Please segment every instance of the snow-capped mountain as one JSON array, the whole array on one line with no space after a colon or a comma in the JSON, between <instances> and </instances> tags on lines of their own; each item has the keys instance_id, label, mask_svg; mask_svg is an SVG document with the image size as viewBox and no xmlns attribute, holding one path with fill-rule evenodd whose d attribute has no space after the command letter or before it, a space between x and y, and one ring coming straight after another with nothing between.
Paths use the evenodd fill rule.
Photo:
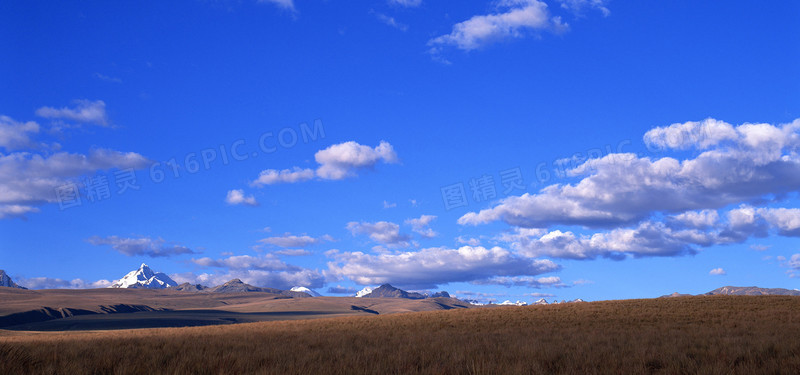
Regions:
<instances>
[{"instance_id":1,"label":"snow-capped mountain","mask_svg":"<svg viewBox=\"0 0 800 375\"><path fill-rule=\"evenodd\" d=\"M543 298L540 299L532 303L532 305L548 305L548 302Z\"/></svg>"},{"instance_id":2,"label":"snow-capped mountain","mask_svg":"<svg viewBox=\"0 0 800 375\"><path fill-rule=\"evenodd\" d=\"M374 288L368 287L366 287L356 293L355 297L361 298L362 297L371 293L372 293L373 289Z\"/></svg>"},{"instance_id":3,"label":"snow-capped mountain","mask_svg":"<svg viewBox=\"0 0 800 375\"><path fill-rule=\"evenodd\" d=\"M8 276L4 270L0 270L0 287L7 287L25 289L27 289L13 282L13 280Z\"/></svg>"},{"instance_id":4,"label":"snow-capped mountain","mask_svg":"<svg viewBox=\"0 0 800 375\"><path fill-rule=\"evenodd\" d=\"M169 287L173 287L178 285L177 283L164 273L154 273L146 264L142 263L139 269L130 272L120 279L114 282L109 288L135 288L158 289L164 289Z\"/></svg>"},{"instance_id":5,"label":"snow-capped mountain","mask_svg":"<svg viewBox=\"0 0 800 375\"><path fill-rule=\"evenodd\" d=\"M295 286L290 289L290 291L295 292L303 292L308 294L313 297L321 297L321 295L315 291L312 290L306 287L299 286Z\"/></svg>"},{"instance_id":6,"label":"snow-capped mountain","mask_svg":"<svg viewBox=\"0 0 800 375\"><path fill-rule=\"evenodd\" d=\"M518 300L515 302L510 301L509 299L498 304L499 305L504 305L504 306L508 305L519 306L523 306L527 305L527 302L522 301Z\"/></svg>"}]
</instances>

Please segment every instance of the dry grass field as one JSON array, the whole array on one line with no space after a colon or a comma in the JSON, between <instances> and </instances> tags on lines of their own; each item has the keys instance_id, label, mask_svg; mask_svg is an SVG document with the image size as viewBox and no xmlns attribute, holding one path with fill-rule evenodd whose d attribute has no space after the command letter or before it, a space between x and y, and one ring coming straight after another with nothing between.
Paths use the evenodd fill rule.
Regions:
<instances>
[{"instance_id":1,"label":"dry grass field","mask_svg":"<svg viewBox=\"0 0 800 375\"><path fill-rule=\"evenodd\" d=\"M510 374L551 373L596 374L622 373L707 374L800 373L800 298L779 296L716 296L616 301L540 306L483 308L305 320L265 322L220 326L67 333L0 331L0 374L50 373L73 374L85 373L120 374L158 373L179 374L301 373L448 374Z\"/></svg>"}]
</instances>

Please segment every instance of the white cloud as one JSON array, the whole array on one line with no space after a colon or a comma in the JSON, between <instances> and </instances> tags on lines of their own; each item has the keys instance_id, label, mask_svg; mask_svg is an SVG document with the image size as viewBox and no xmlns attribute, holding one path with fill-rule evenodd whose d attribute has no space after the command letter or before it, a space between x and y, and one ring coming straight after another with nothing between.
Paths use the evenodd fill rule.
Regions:
<instances>
[{"instance_id":1,"label":"white cloud","mask_svg":"<svg viewBox=\"0 0 800 375\"><path fill-rule=\"evenodd\" d=\"M399 22L393 17L380 13L374 13L378 20L387 25L402 31L408 31L408 26L404 24Z\"/></svg>"},{"instance_id":2,"label":"white cloud","mask_svg":"<svg viewBox=\"0 0 800 375\"><path fill-rule=\"evenodd\" d=\"M586 234L577 234L571 231L551 230L528 228L515 228L513 232L500 235L496 239L510 244L512 248L529 257L539 257L543 256L574 259L593 259L600 257L622 260L627 257L674 256L697 253L697 247L705 247L743 242L752 237L766 237L771 230L782 236L800 236L800 232L791 230L794 220L800 220L800 210L755 208L745 205L727 211L723 220L706 212L699 216L687 215L688 219L700 217L700 225L690 222L688 228L681 220L653 221L644 221L632 228L618 228L605 232ZM714 217L714 220L706 220L705 217ZM774 219L777 215L781 220Z\"/></svg>"},{"instance_id":3,"label":"white cloud","mask_svg":"<svg viewBox=\"0 0 800 375\"><path fill-rule=\"evenodd\" d=\"M428 248L413 252L405 252L393 254L368 254L360 252L341 252L334 250L326 254L335 260L329 263L327 274L335 278L348 278L360 285L376 285L386 283L421 289L434 288L438 285L454 282L467 282L486 279L498 276L530 276L559 270L559 266L549 260L537 260L520 257L505 249L498 247L491 248L463 246L457 249L441 248Z\"/></svg>"},{"instance_id":4,"label":"white cloud","mask_svg":"<svg viewBox=\"0 0 800 375\"><path fill-rule=\"evenodd\" d=\"M202 273L198 274L192 273L173 274L169 275L172 279L179 283L188 282L194 284L200 284L210 286L220 285L233 279L239 279L248 284L260 287L266 287L287 290L295 286L304 286L310 288L321 288L324 284L324 279L318 271L306 269L279 271L268 271L255 269L251 270L231 270L226 272L216 273Z\"/></svg>"},{"instance_id":5,"label":"white cloud","mask_svg":"<svg viewBox=\"0 0 800 375\"><path fill-rule=\"evenodd\" d=\"M722 268L714 268L716 269L712 269L709 273L709 275L719 276L724 275L726 275L726 271Z\"/></svg>"},{"instance_id":6,"label":"white cloud","mask_svg":"<svg viewBox=\"0 0 800 375\"><path fill-rule=\"evenodd\" d=\"M95 72L94 75L97 78L104 81L114 83L122 83L122 81L120 78L109 76L99 73Z\"/></svg>"},{"instance_id":7,"label":"white cloud","mask_svg":"<svg viewBox=\"0 0 800 375\"><path fill-rule=\"evenodd\" d=\"M312 237L304 234L299 236L286 233L283 235L270 237L259 240L260 242L280 247L303 247L320 243L324 241L333 241L332 237L328 235L325 235L318 238Z\"/></svg>"},{"instance_id":8,"label":"white cloud","mask_svg":"<svg viewBox=\"0 0 800 375\"><path fill-rule=\"evenodd\" d=\"M406 7L416 7L422 4L422 0L388 0L389 3L392 4L401 6Z\"/></svg>"},{"instance_id":9,"label":"white cloud","mask_svg":"<svg viewBox=\"0 0 800 375\"><path fill-rule=\"evenodd\" d=\"M800 270L800 253L792 255L788 262L788 266L796 270Z\"/></svg>"},{"instance_id":10,"label":"white cloud","mask_svg":"<svg viewBox=\"0 0 800 375\"><path fill-rule=\"evenodd\" d=\"M515 286L523 286L531 288L565 287L569 286L563 283L559 277L555 276L542 277L524 276L495 276L487 279L472 281L473 284L482 285L500 285L508 287Z\"/></svg>"},{"instance_id":11,"label":"white cloud","mask_svg":"<svg viewBox=\"0 0 800 375\"><path fill-rule=\"evenodd\" d=\"M361 145L353 141L343 143L332 145L315 153L315 160L319 165L315 170L297 167L282 170L268 169L261 172L256 180L251 182L251 186L261 186L282 183L291 183L307 181L316 177L323 180L338 180L356 176L357 171L372 168L378 163L382 161L386 163L397 163L398 159L392 145L382 140L375 148Z\"/></svg>"},{"instance_id":12,"label":"white cloud","mask_svg":"<svg viewBox=\"0 0 800 375\"><path fill-rule=\"evenodd\" d=\"M601 12L605 16L610 15L610 10L605 6L607 2L606 0L559 0L562 8L566 9L571 11L577 15L582 15L583 10L589 8L596 9Z\"/></svg>"},{"instance_id":13,"label":"white cloud","mask_svg":"<svg viewBox=\"0 0 800 375\"><path fill-rule=\"evenodd\" d=\"M473 237L460 236L456 238L456 243L461 244L468 245L473 247L481 245L481 240Z\"/></svg>"},{"instance_id":14,"label":"white cloud","mask_svg":"<svg viewBox=\"0 0 800 375\"><path fill-rule=\"evenodd\" d=\"M286 169L282 170L268 169L260 172L258 179L252 182L251 185L260 187L265 185L269 185L281 183L291 183L307 181L314 178L315 172L310 169L302 169L298 167L294 167L293 169Z\"/></svg>"},{"instance_id":15,"label":"white cloud","mask_svg":"<svg viewBox=\"0 0 800 375\"><path fill-rule=\"evenodd\" d=\"M116 251L124 255L131 256L167 257L185 254L196 254L193 250L183 246L168 243L164 240L160 238L156 239L152 239L148 237L130 238L111 236L103 238L98 236L93 236L86 240L90 243L97 246L106 245L110 246Z\"/></svg>"},{"instance_id":16,"label":"white cloud","mask_svg":"<svg viewBox=\"0 0 800 375\"><path fill-rule=\"evenodd\" d=\"M388 163L396 163L398 159L392 145L382 140L377 147L372 148L368 146L361 145L353 141L351 141L333 145L323 150L318 151L315 155L315 160L320 165L315 174L320 178L324 179L337 180L354 176L356 171L360 169L372 168L380 161Z\"/></svg>"},{"instance_id":17,"label":"white cloud","mask_svg":"<svg viewBox=\"0 0 800 375\"><path fill-rule=\"evenodd\" d=\"M666 128L657 128L644 135L648 144L679 149L694 147L704 151L695 158L681 161L667 157L655 160L630 154L611 154L601 158L589 160L568 172L572 176L586 176L574 184L559 184L547 186L537 193L505 198L492 208L466 214L459 219L459 223L475 225L500 220L515 226L543 228L559 224L592 227L610 227L636 223L656 213L678 214L692 210L717 209L732 204L755 201L770 195L781 196L789 192L800 190L800 155L798 155L800 119L791 123L778 126L763 124L746 124L735 127L713 120L706 120L703 124L690 126L691 129L708 129L701 131L684 131L685 124L676 124ZM689 136L668 136L672 134L701 134Z\"/></svg>"},{"instance_id":18,"label":"white cloud","mask_svg":"<svg viewBox=\"0 0 800 375\"><path fill-rule=\"evenodd\" d=\"M351 287L346 287L339 285L335 286L333 286L328 288L327 293L338 294L354 294L358 292L358 289Z\"/></svg>"},{"instance_id":19,"label":"white cloud","mask_svg":"<svg viewBox=\"0 0 800 375\"><path fill-rule=\"evenodd\" d=\"M313 253L307 250L303 249L280 249L282 250L273 251L272 254L288 256L305 256L312 255Z\"/></svg>"},{"instance_id":20,"label":"white cloud","mask_svg":"<svg viewBox=\"0 0 800 375\"><path fill-rule=\"evenodd\" d=\"M197 259L192 258L191 262L199 266L206 267L211 267L237 269L254 269L272 271L281 271L294 268L285 263L275 256L270 254L261 257L256 257L248 255L235 255L220 259L214 259L209 257L205 257Z\"/></svg>"},{"instance_id":21,"label":"white cloud","mask_svg":"<svg viewBox=\"0 0 800 375\"><path fill-rule=\"evenodd\" d=\"M396 203L391 203L385 200L383 202L383 208L386 209L398 207Z\"/></svg>"},{"instance_id":22,"label":"white cloud","mask_svg":"<svg viewBox=\"0 0 800 375\"><path fill-rule=\"evenodd\" d=\"M407 219L405 223L411 226L413 231L423 237L428 238L432 238L438 235L434 230L429 227L430 223L437 218L437 216L431 215L422 215L418 218Z\"/></svg>"},{"instance_id":23,"label":"white cloud","mask_svg":"<svg viewBox=\"0 0 800 375\"><path fill-rule=\"evenodd\" d=\"M60 108L48 107L42 107L36 110L36 115L44 118L53 119L71 120L83 123L94 124L104 126L109 126L109 121L106 113L104 101L100 100L92 101L83 99L81 100L75 100L75 108L64 107Z\"/></svg>"},{"instance_id":24,"label":"white cloud","mask_svg":"<svg viewBox=\"0 0 800 375\"><path fill-rule=\"evenodd\" d=\"M140 154L131 152L126 153L105 149L93 149L88 155L59 152L47 155L43 155L26 152L17 152L4 155L0 153L0 218L11 217L26 213L38 211L37 205L58 202L56 189L72 183L80 183L78 177L93 174L100 170L119 169L140 169L146 167L150 162Z\"/></svg>"},{"instance_id":25,"label":"white cloud","mask_svg":"<svg viewBox=\"0 0 800 375\"><path fill-rule=\"evenodd\" d=\"M407 246L410 239L409 235L400 234L399 229L399 225L394 223L383 221L373 223L365 222L349 222L346 227L353 235L368 235L372 240L383 244L401 246Z\"/></svg>"},{"instance_id":26,"label":"white cloud","mask_svg":"<svg viewBox=\"0 0 800 375\"><path fill-rule=\"evenodd\" d=\"M765 222L778 229L780 235L797 237L800 236L800 209L794 208L760 208L756 212L767 221Z\"/></svg>"},{"instance_id":27,"label":"white cloud","mask_svg":"<svg viewBox=\"0 0 800 375\"><path fill-rule=\"evenodd\" d=\"M688 211L671 217L673 222L687 227L701 229L715 226L719 220L719 213L715 210L703 210L699 211Z\"/></svg>"},{"instance_id":28,"label":"white cloud","mask_svg":"<svg viewBox=\"0 0 800 375\"><path fill-rule=\"evenodd\" d=\"M296 10L293 0L259 0L260 3L270 3L287 10L294 11Z\"/></svg>"},{"instance_id":29,"label":"white cloud","mask_svg":"<svg viewBox=\"0 0 800 375\"><path fill-rule=\"evenodd\" d=\"M102 288L108 288L112 283L112 281L106 280L100 280L92 282L80 279L66 280L56 278L40 277L36 277L32 278L20 278L16 283L29 289L79 289Z\"/></svg>"},{"instance_id":30,"label":"white cloud","mask_svg":"<svg viewBox=\"0 0 800 375\"><path fill-rule=\"evenodd\" d=\"M258 206L259 204L253 195L245 196L244 191L240 189L229 190L225 198L225 202L230 205L237 205Z\"/></svg>"},{"instance_id":31,"label":"white cloud","mask_svg":"<svg viewBox=\"0 0 800 375\"><path fill-rule=\"evenodd\" d=\"M310 288L318 288L323 286L324 279L320 272L285 263L272 254L267 254L261 258L247 255L232 256L220 259L214 259L206 257L197 259L192 259L192 263L202 267L209 267L226 269L225 272L194 274L196 273L185 273L169 276L179 282L185 282L198 283L210 286L220 285L234 278L239 278L244 282L255 286L288 289L295 286L304 286Z\"/></svg>"},{"instance_id":32,"label":"white cloud","mask_svg":"<svg viewBox=\"0 0 800 375\"><path fill-rule=\"evenodd\" d=\"M439 53L442 46L452 46L467 51L476 49L498 41L510 38L519 38L525 36L528 32L538 30L561 30L567 27L558 17L550 17L546 3L535 0L501 0L499 4L502 12L494 14L482 15L477 15L467 20L454 25L451 33L443 35L429 40L428 45L431 49L430 52L435 55Z\"/></svg>"},{"instance_id":33,"label":"white cloud","mask_svg":"<svg viewBox=\"0 0 800 375\"><path fill-rule=\"evenodd\" d=\"M38 148L36 142L31 139L31 136L40 132L40 126L35 122L30 121L26 122L18 122L7 116L0 115L0 147L10 151L29 148Z\"/></svg>"}]
</instances>

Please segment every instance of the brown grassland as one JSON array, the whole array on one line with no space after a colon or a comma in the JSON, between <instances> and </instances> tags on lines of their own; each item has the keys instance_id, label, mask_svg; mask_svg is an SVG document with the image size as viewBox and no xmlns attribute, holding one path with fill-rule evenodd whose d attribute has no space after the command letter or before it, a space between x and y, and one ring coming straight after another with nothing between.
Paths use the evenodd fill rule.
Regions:
<instances>
[{"instance_id":1,"label":"brown grassland","mask_svg":"<svg viewBox=\"0 0 800 375\"><path fill-rule=\"evenodd\" d=\"M0 374L49 373L74 374L90 373L107 374L166 373L172 374L317 373L349 374L356 373L395 374L421 373L444 374L524 374L535 373L612 374L626 373L707 374L800 373L800 297L770 296L713 296L595 302L542 306L481 308L303 320L263 322L220 326L84 332L26 332L0 331Z\"/></svg>"}]
</instances>

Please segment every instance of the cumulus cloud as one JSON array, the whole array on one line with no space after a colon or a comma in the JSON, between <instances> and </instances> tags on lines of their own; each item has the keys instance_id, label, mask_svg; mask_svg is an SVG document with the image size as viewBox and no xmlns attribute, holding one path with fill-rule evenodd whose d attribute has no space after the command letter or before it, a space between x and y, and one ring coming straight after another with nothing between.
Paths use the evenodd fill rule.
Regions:
<instances>
[{"instance_id":1,"label":"cumulus cloud","mask_svg":"<svg viewBox=\"0 0 800 375\"><path fill-rule=\"evenodd\" d=\"M259 0L260 3L268 3L273 4L281 8L286 10L295 11L296 9L294 4L294 0Z\"/></svg>"},{"instance_id":2,"label":"cumulus cloud","mask_svg":"<svg viewBox=\"0 0 800 375\"><path fill-rule=\"evenodd\" d=\"M315 160L319 166L314 170L307 168L295 167L283 170L269 169L262 171L257 179L250 184L254 186L260 186L282 183L293 183L307 181L316 177L323 180L338 180L356 176L358 171L372 168L380 162L389 163L397 163L398 159L392 145L382 140L375 148L349 141L343 143L332 145L315 153Z\"/></svg>"},{"instance_id":3,"label":"cumulus cloud","mask_svg":"<svg viewBox=\"0 0 800 375\"><path fill-rule=\"evenodd\" d=\"M409 235L400 234L399 225L394 223L383 221L373 223L365 222L349 222L346 227L354 236L359 235L368 235L373 241L388 245L407 246L410 239Z\"/></svg>"},{"instance_id":4,"label":"cumulus cloud","mask_svg":"<svg viewBox=\"0 0 800 375\"><path fill-rule=\"evenodd\" d=\"M130 152L126 153L107 149L93 149L87 155L63 152L46 155L37 154L26 152L17 152L4 155L0 153L0 218L19 216L31 212L37 212L40 204L59 202L55 189L74 184L81 184L78 177L96 173L97 171L115 169L139 169L144 168L149 164L149 160L137 153Z\"/></svg>"},{"instance_id":5,"label":"cumulus cloud","mask_svg":"<svg viewBox=\"0 0 800 375\"><path fill-rule=\"evenodd\" d=\"M86 281L81 279L65 280L56 278L40 277L36 277L32 278L20 278L16 283L29 289L80 289L103 288L109 287L113 282L108 280Z\"/></svg>"},{"instance_id":6,"label":"cumulus cloud","mask_svg":"<svg viewBox=\"0 0 800 375\"><path fill-rule=\"evenodd\" d=\"M429 227L430 223L437 218L437 216L431 215L422 215L418 218L407 219L405 222L406 224L411 226L413 231L423 237L428 238L432 238L438 235L434 230Z\"/></svg>"},{"instance_id":7,"label":"cumulus cloud","mask_svg":"<svg viewBox=\"0 0 800 375\"><path fill-rule=\"evenodd\" d=\"M272 169L263 170L257 179L251 183L251 185L260 187L266 185L271 185L281 183L291 183L307 181L314 178L315 172L310 169L302 169L298 167L294 167L293 169L276 170Z\"/></svg>"},{"instance_id":8,"label":"cumulus cloud","mask_svg":"<svg viewBox=\"0 0 800 375\"><path fill-rule=\"evenodd\" d=\"M726 271L722 268L713 268L709 273L709 275L719 276L724 275L726 275Z\"/></svg>"},{"instance_id":9,"label":"cumulus cloud","mask_svg":"<svg viewBox=\"0 0 800 375\"><path fill-rule=\"evenodd\" d=\"M560 277L554 276L543 277L523 276L498 276L480 280L471 281L473 284L482 285L500 285L508 287L515 286L523 286L531 288L565 287L569 286L561 281Z\"/></svg>"},{"instance_id":10,"label":"cumulus cloud","mask_svg":"<svg viewBox=\"0 0 800 375\"><path fill-rule=\"evenodd\" d=\"M7 116L0 115L0 148L10 151L29 148L37 148L36 142L32 140L32 136L36 135L40 130L40 126L35 122L30 121L26 122L18 122Z\"/></svg>"},{"instance_id":11,"label":"cumulus cloud","mask_svg":"<svg viewBox=\"0 0 800 375\"><path fill-rule=\"evenodd\" d=\"M406 7L416 7L422 4L422 0L388 0L389 3L392 4L401 6Z\"/></svg>"},{"instance_id":12,"label":"cumulus cloud","mask_svg":"<svg viewBox=\"0 0 800 375\"><path fill-rule=\"evenodd\" d=\"M316 175L320 178L324 179L337 180L354 176L356 171L362 169L371 168L381 161L388 163L396 163L398 159L392 145L382 140L377 147L372 148L368 146L361 145L353 141L334 145L319 151L315 155L315 159L319 166L316 171Z\"/></svg>"},{"instance_id":13,"label":"cumulus cloud","mask_svg":"<svg viewBox=\"0 0 800 375\"><path fill-rule=\"evenodd\" d=\"M305 256L312 255L313 253L307 250L303 249L280 249L282 250L273 251L272 253L277 255L292 256Z\"/></svg>"},{"instance_id":14,"label":"cumulus cloud","mask_svg":"<svg viewBox=\"0 0 800 375\"><path fill-rule=\"evenodd\" d=\"M455 282L467 282L487 279L498 276L531 276L559 270L559 266L549 260L530 259L519 256L508 250L498 247L491 248L463 246L457 249L441 248L428 248L413 252L405 252L393 254L368 254L361 252L341 252L334 250L327 253L334 260L328 264L328 275L335 278L348 278L360 285L376 285L386 283L421 289L435 288L439 285Z\"/></svg>"},{"instance_id":15,"label":"cumulus cloud","mask_svg":"<svg viewBox=\"0 0 800 375\"><path fill-rule=\"evenodd\" d=\"M128 256L167 257L186 254L195 254L195 251L183 246L168 243L161 238L153 239L148 237L128 238L113 236L105 237L93 236L86 240L93 245L100 246L104 245L111 246L113 250Z\"/></svg>"},{"instance_id":16,"label":"cumulus cloud","mask_svg":"<svg viewBox=\"0 0 800 375\"><path fill-rule=\"evenodd\" d=\"M533 31L548 30L555 31L564 30L568 26L560 21L560 17L550 17L546 3L536 0L500 0L498 13L474 16L468 20L455 24L450 33L429 40L428 45L432 54L437 55L443 46L450 46L467 51L476 49L505 39L522 37Z\"/></svg>"},{"instance_id":17,"label":"cumulus cloud","mask_svg":"<svg viewBox=\"0 0 800 375\"><path fill-rule=\"evenodd\" d=\"M243 190L239 189L229 190L226 196L225 202L230 205L237 205L258 206L259 204L253 195L246 196Z\"/></svg>"},{"instance_id":18,"label":"cumulus cloud","mask_svg":"<svg viewBox=\"0 0 800 375\"><path fill-rule=\"evenodd\" d=\"M688 211L671 217L672 221L676 224L688 227L701 229L715 226L719 220L719 213L715 210L702 210L700 211Z\"/></svg>"},{"instance_id":19,"label":"cumulus cloud","mask_svg":"<svg viewBox=\"0 0 800 375\"><path fill-rule=\"evenodd\" d=\"M351 295L357 293L358 289L351 287L344 287L340 285L336 285L338 286L332 286L327 289L327 293L338 294L349 294Z\"/></svg>"},{"instance_id":20,"label":"cumulus cloud","mask_svg":"<svg viewBox=\"0 0 800 375\"><path fill-rule=\"evenodd\" d=\"M800 158L798 154L800 119L778 126L766 124L744 124L736 127L714 120L707 120L701 123L674 124L668 127L653 129L644 136L648 145L673 149L695 148L703 152L695 158L681 161L668 157L655 160L630 154L613 154L590 160L567 172L572 176L583 177L575 184L558 184L547 186L537 193L505 198L493 207L477 212L470 212L458 219L462 225L476 225L500 220L515 226L534 228L544 228L554 225L579 225L587 227L611 227L634 224L656 213L678 214L689 210L716 209L732 204L757 201L769 195L780 196L800 189Z\"/></svg>"},{"instance_id":21,"label":"cumulus cloud","mask_svg":"<svg viewBox=\"0 0 800 375\"><path fill-rule=\"evenodd\" d=\"M669 218L664 222L650 220L642 222L632 228L617 228L609 231L587 234L575 233L571 231L517 228L513 232L497 236L497 240L509 243L512 248L529 257L548 257L574 259L593 259L601 257L619 260L629 257L676 256L696 253L700 247L705 247L743 242L752 237L765 237L772 231L784 236L800 236L791 223L800 219L800 210L759 208L744 205L726 212L724 220L714 219L712 226L706 226L709 220L700 220L701 225L691 225L687 227L680 220ZM684 215L682 218L715 217L706 212L692 212L696 215Z\"/></svg>"},{"instance_id":22,"label":"cumulus cloud","mask_svg":"<svg viewBox=\"0 0 800 375\"><path fill-rule=\"evenodd\" d=\"M262 257L258 257L247 255L235 255L220 259L215 259L208 257L204 257L197 259L192 258L191 262L199 266L206 267L211 267L237 269L254 269L272 271L278 271L287 270L293 267L281 261L278 257L268 254Z\"/></svg>"},{"instance_id":23,"label":"cumulus cloud","mask_svg":"<svg viewBox=\"0 0 800 375\"><path fill-rule=\"evenodd\" d=\"M285 263L272 254L267 254L261 257L257 257L246 255L239 255L218 259L214 259L206 257L190 260L196 265L207 268L219 268L225 271L212 273L186 273L170 275L177 282L185 282L198 283L211 286L222 284L234 278L239 278L244 282L255 286L288 289L295 286L304 286L310 288L318 288L323 286L324 278L319 271L309 269Z\"/></svg>"},{"instance_id":24,"label":"cumulus cloud","mask_svg":"<svg viewBox=\"0 0 800 375\"><path fill-rule=\"evenodd\" d=\"M328 235L324 235L318 238L312 237L304 234L302 235L293 235L290 233L286 233L283 235L270 237L259 240L260 242L280 247L303 247L320 243L324 241L333 241L332 237Z\"/></svg>"},{"instance_id":25,"label":"cumulus cloud","mask_svg":"<svg viewBox=\"0 0 800 375\"><path fill-rule=\"evenodd\" d=\"M610 15L610 10L606 6L607 0L559 0L563 9L566 9L578 15L582 15L585 9L595 9L601 12L605 16Z\"/></svg>"},{"instance_id":26,"label":"cumulus cloud","mask_svg":"<svg viewBox=\"0 0 800 375\"><path fill-rule=\"evenodd\" d=\"M399 22L393 17L380 13L375 13L376 18L383 23L387 25L402 31L407 31L408 26L404 24Z\"/></svg>"},{"instance_id":27,"label":"cumulus cloud","mask_svg":"<svg viewBox=\"0 0 800 375\"><path fill-rule=\"evenodd\" d=\"M481 245L481 240L477 238L464 236L458 236L456 239L456 243L461 244L472 246L477 246Z\"/></svg>"},{"instance_id":28,"label":"cumulus cloud","mask_svg":"<svg viewBox=\"0 0 800 375\"><path fill-rule=\"evenodd\" d=\"M790 267L797 269L800 269L800 254L795 254L791 256L789 263L788 263Z\"/></svg>"},{"instance_id":29,"label":"cumulus cloud","mask_svg":"<svg viewBox=\"0 0 800 375\"><path fill-rule=\"evenodd\" d=\"M36 115L44 118L62 120L70 120L82 123L92 124L104 126L109 126L109 121L106 112L104 101L100 100L92 101L83 99L74 101L75 105L73 108L67 107L57 108L44 106L36 110Z\"/></svg>"}]
</instances>

